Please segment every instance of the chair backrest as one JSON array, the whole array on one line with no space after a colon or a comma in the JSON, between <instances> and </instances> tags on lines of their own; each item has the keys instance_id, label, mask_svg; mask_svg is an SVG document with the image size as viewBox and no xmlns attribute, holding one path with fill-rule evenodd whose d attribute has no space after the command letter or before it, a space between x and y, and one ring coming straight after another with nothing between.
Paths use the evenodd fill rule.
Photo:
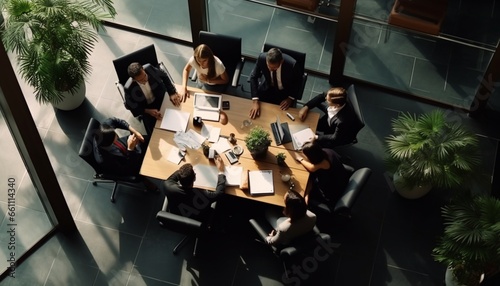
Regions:
<instances>
[{"instance_id":1,"label":"chair backrest","mask_svg":"<svg viewBox=\"0 0 500 286\"><path fill-rule=\"evenodd\" d=\"M226 72L228 73L228 77L232 78L235 71L237 65L241 60L241 53L242 39L238 37L212 33L213 32L201 31L199 33L199 38L200 44L204 44L208 45L214 54L216 56L221 60L226 68Z\"/></svg>"},{"instance_id":2,"label":"chair backrest","mask_svg":"<svg viewBox=\"0 0 500 286\"><path fill-rule=\"evenodd\" d=\"M346 187L342 195L336 204L334 208L333 213L341 213L345 211L350 215L350 210L354 204L357 200L360 194L372 172L370 168L361 168L357 170L352 174Z\"/></svg>"},{"instance_id":3,"label":"chair backrest","mask_svg":"<svg viewBox=\"0 0 500 286\"><path fill-rule=\"evenodd\" d=\"M308 253L312 251L320 245L325 243L328 244L331 239L330 235L325 233L321 233L316 226L312 231L296 239L291 243L287 246L281 249L279 253L280 258L284 260L288 260L296 256L301 255ZM320 241L323 240L323 242Z\"/></svg>"},{"instance_id":4,"label":"chair backrest","mask_svg":"<svg viewBox=\"0 0 500 286\"><path fill-rule=\"evenodd\" d=\"M265 42L263 47L262 52L266 52L270 50L272 48L277 48L281 50L281 52L286 54L290 56L295 59L297 63L296 63L299 69L299 72L302 76L302 81L299 87L299 98L297 99L301 99L304 91L308 75L305 71L305 65L306 55L305 53L296 51L278 46L273 44L266 43Z\"/></svg>"},{"instance_id":5,"label":"chair backrest","mask_svg":"<svg viewBox=\"0 0 500 286\"><path fill-rule=\"evenodd\" d=\"M356 124L353 130L353 133L356 134L365 126L365 122L360 108L358 102L355 90L354 85L350 85L348 89L347 90L347 100L348 104L350 104L354 111L358 122ZM358 142L356 136L353 140L353 144Z\"/></svg>"},{"instance_id":6,"label":"chair backrest","mask_svg":"<svg viewBox=\"0 0 500 286\"><path fill-rule=\"evenodd\" d=\"M101 125L99 121L93 118L91 118L88 125L83 139L79 151L79 156L84 160L94 169L97 174L102 174L103 170L101 164L97 162L95 151L94 136L97 130L99 130Z\"/></svg>"},{"instance_id":7,"label":"chair backrest","mask_svg":"<svg viewBox=\"0 0 500 286\"><path fill-rule=\"evenodd\" d=\"M129 54L124 55L112 61L120 84L124 85L129 78L127 70L129 65L134 62L138 62L142 65L149 63L155 66L158 64L158 60L155 49L153 44L133 52Z\"/></svg>"}]
</instances>

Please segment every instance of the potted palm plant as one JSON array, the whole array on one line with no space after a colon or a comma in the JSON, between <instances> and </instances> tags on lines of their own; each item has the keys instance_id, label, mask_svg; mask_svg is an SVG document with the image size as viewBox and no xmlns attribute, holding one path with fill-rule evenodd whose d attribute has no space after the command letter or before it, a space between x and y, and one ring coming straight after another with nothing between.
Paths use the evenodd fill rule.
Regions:
<instances>
[{"instance_id":1,"label":"potted palm plant","mask_svg":"<svg viewBox=\"0 0 500 286\"><path fill-rule=\"evenodd\" d=\"M57 108L67 110L74 109L82 103L85 97L85 77L89 75L91 68L88 58L97 40L97 31L103 28L103 20L114 16L116 12L112 6L113 0L0 0L0 9L5 12L5 20L3 25L2 40L7 50L16 53L21 76L34 88L36 100L40 103L51 103Z\"/></svg>"},{"instance_id":2,"label":"potted palm plant","mask_svg":"<svg viewBox=\"0 0 500 286\"><path fill-rule=\"evenodd\" d=\"M397 191L405 198L418 198L423 196L433 187L452 189L456 188L467 187L466 183L470 182L469 178L473 177L473 170L480 162L478 154L478 141L474 134L465 129L463 125L456 122L448 122L443 111L437 110L418 116L405 113L392 120L392 129L394 133L386 138L387 148L387 156L385 160L387 167L394 175L394 184Z\"/></svg>"},{"instance_id":3,"label":"potted palm plant","mask_svg":"<svg viewBox=\"0 0 500 286\"><path fill-rule=\"evenodd\" d=\"M446 274L445 281L447 286L464 285L470 286L479 285L484 276L490 276L494 275L500 271L500 200L489 196L479 196L473 197L467 196L463 196L451 204L443 207L442 213L446 226L444 232L437 245L433 250L433 255L435 260L443 263L448 266Z\"/></svg>"},{"instance_id":4,"label":"potted palm plant","mask_svg":"<svg viewBox=\"0 0 500 286\"><path fill-rule=\"evenodd\" d=\"M244 139L247 147L250 152L252 156L257 158L265 155L268 149L268 146L270 146L271 142L270 134L260 126L256 126L249 131L248 135Z\"/></svg>"}]
</instances>

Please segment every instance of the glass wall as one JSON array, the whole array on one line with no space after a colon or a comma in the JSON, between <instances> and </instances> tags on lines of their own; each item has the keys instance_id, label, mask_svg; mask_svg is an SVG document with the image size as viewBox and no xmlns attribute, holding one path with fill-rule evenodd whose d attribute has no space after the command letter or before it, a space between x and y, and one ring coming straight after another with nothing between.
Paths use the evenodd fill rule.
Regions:
<instances>
[{"instance_id":1,"label":"glass wall","mask_svg":"<svg viewBox=\"0 0 500 286\"><path fill-rule=\"evenodd\" d=\"M163 35L188 41L192 41L190 21L189 18L188 1L184 0L143 0L139 1L129 0L114 0L114 6L117 12L114 22L119 24L153 32Z\"/></svg>"},{"instance_id":2,"label":"glass wall","mask_svg":"<svg viewBox=\"0 0 500 286\"><path fill-rule=\"evenodd\" d=\"M276 5L274 1L217 0L219 1L208 1L208 13L210 31L217 33L235 36L242 38L242 54L257 57L265 42L306 53L306 68L312 70L328 73L332 57L333 39L336 28L336 22L334 18L327 18L327 9L323 16L314 17L314 13L307 14L299 11L291 11Z\"/></svg>"},{"instance_id":3,"label":"glass wall","mask_svg":"<svg viewBox=\"0 0 500 286\"><path fill-rule=\"evenodd\" d=\"M39 240L51 230L53 226L42 204L37 192L27 171L5 121L2 113L0 112L0 150L0 161L3 165L0 169L0 267L3 270L13 266L10 270L15 270L15 264L19 257L28 250ZM15 277L15 272L11 273Z\"/></svg>"}]
</instances>

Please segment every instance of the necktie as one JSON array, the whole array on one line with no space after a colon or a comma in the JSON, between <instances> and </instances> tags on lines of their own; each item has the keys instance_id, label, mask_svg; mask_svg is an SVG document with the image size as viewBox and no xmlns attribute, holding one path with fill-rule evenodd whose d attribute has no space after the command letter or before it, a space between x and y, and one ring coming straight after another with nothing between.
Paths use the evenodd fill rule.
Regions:
<instances>
[{"instance_id":1,"label":"necktie","mask_svg":"<svg viewBox=\"0 0 500 286\"><path fill-rule=\"evenodd\" d=\"M123 155L127 155L128 154L127 149L124 144L120 141L119 140L115 140L114 143L115 146L119 148Z\"/></svg>"},{"instance_id":2,"label":"necktie","mask_svg":"<svg viewBox=\"0 0 500 286\"><path fill-rule=\"evenodd\" d=\"M272 76L272 80L273 88L274 86L277 90L278 86L277 79L277 73L275 69L274 72L273 70L271 74Z\"/></svg>"}]
</instances>

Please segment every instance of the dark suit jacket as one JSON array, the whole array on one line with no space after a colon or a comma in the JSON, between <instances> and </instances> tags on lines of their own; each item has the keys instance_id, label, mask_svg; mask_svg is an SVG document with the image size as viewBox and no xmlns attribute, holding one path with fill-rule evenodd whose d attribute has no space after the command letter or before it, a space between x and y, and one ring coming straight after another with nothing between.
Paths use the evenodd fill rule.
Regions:
<instances>
[{"instance_id":1,"label":"dark suit jacket","mask_svg":"<svg viewBox=\"0 0 500 286\"><path fill-rule=\"evenodd\" d=\"M151 87L151 89L155 98L154 102L148 105L145 96L137 82L136 82L130 78L125 85L125 102L126 108L130 110L135 117L144 114L144 110L148 108L156 109L160 109L166 91L170 95L176 94L176 88L167 75L159 69L151 65L145 65L145 71L148 76L148 81Z\"/></svg>"},{"instance_id":2,"label":"dark suit jacket","mask_svg":"<svg viewBox=\"0 0 500 286\"><path fill-rule=\"evenodd\" d=\"M212 191L196 188L184 188L180 185L179 180L180 178L179 171L175 171L163 184L163 190L169 201L169 208L170 212L195 219L202 217L202 213L210 207L211 203L217 200L224 192L225 188L226 178L224 174L218 175L218 180L216 190Z\"/></svg>"},{"instance_id":3,"label":"dark suit jacket","mask_svg":"<svg viewBox=\"0 0 500 286\"><path fill-rule=\"evenodd\" d=\"M252 98L257 97L262 101L278 104L283 100L290 96L298 100L302 98L302 94L298 91L300 90L301 76L296 65L296 61L290 56L286 54L283 54L284 61L281 68L281 81L283 86L283 90L276 92L272 85L271 74L266 63L266 57L267 53L261 53L258 58L255 66L250 76L251 92ZM260 79L263 75L263 80Z\"/></svg>"},{"instance_id":4,"label":"dark suit jacket","mask_svg":"<svg viewBox=\"0 0 500 286\"><path fill-rule=\"evenodd\" d=\"M319 94L308 102L305 104L311 109L317 107L326 114L321 117L318 123L318 131L325 133L322 135L318 135L318 139L317 139L321 146L330 148L351 143L356 137L357 133L359 130L359 121L349 101L334 117L331 125L328 124L327 106L328 106L325 100L325 93Z\"/></svg>"},{"instance_id":5,"label":"dark suit jacket","mask_svg":"<svg viewBox=\"0 0 500 286\"><path fill-rule=\"evenodd\" d=\"M103 170L105 170L106 174L110 174L124 176L135 176L139 174L140 167L141 167L147 145L143 146L139 145L132 151L127 151L127 154L123 154L117 146L113 145L105 149L103 148L98 148L99 152L97 156L101 157L95 160L100 163ZM125 120L114 117L106 119L103 123L107 124L117 129L129 130L129 125ZM117 139L126 147L127 145L128 135ZM96 145L99 142L95 142Z\"/></svg>"}]
</instances>

